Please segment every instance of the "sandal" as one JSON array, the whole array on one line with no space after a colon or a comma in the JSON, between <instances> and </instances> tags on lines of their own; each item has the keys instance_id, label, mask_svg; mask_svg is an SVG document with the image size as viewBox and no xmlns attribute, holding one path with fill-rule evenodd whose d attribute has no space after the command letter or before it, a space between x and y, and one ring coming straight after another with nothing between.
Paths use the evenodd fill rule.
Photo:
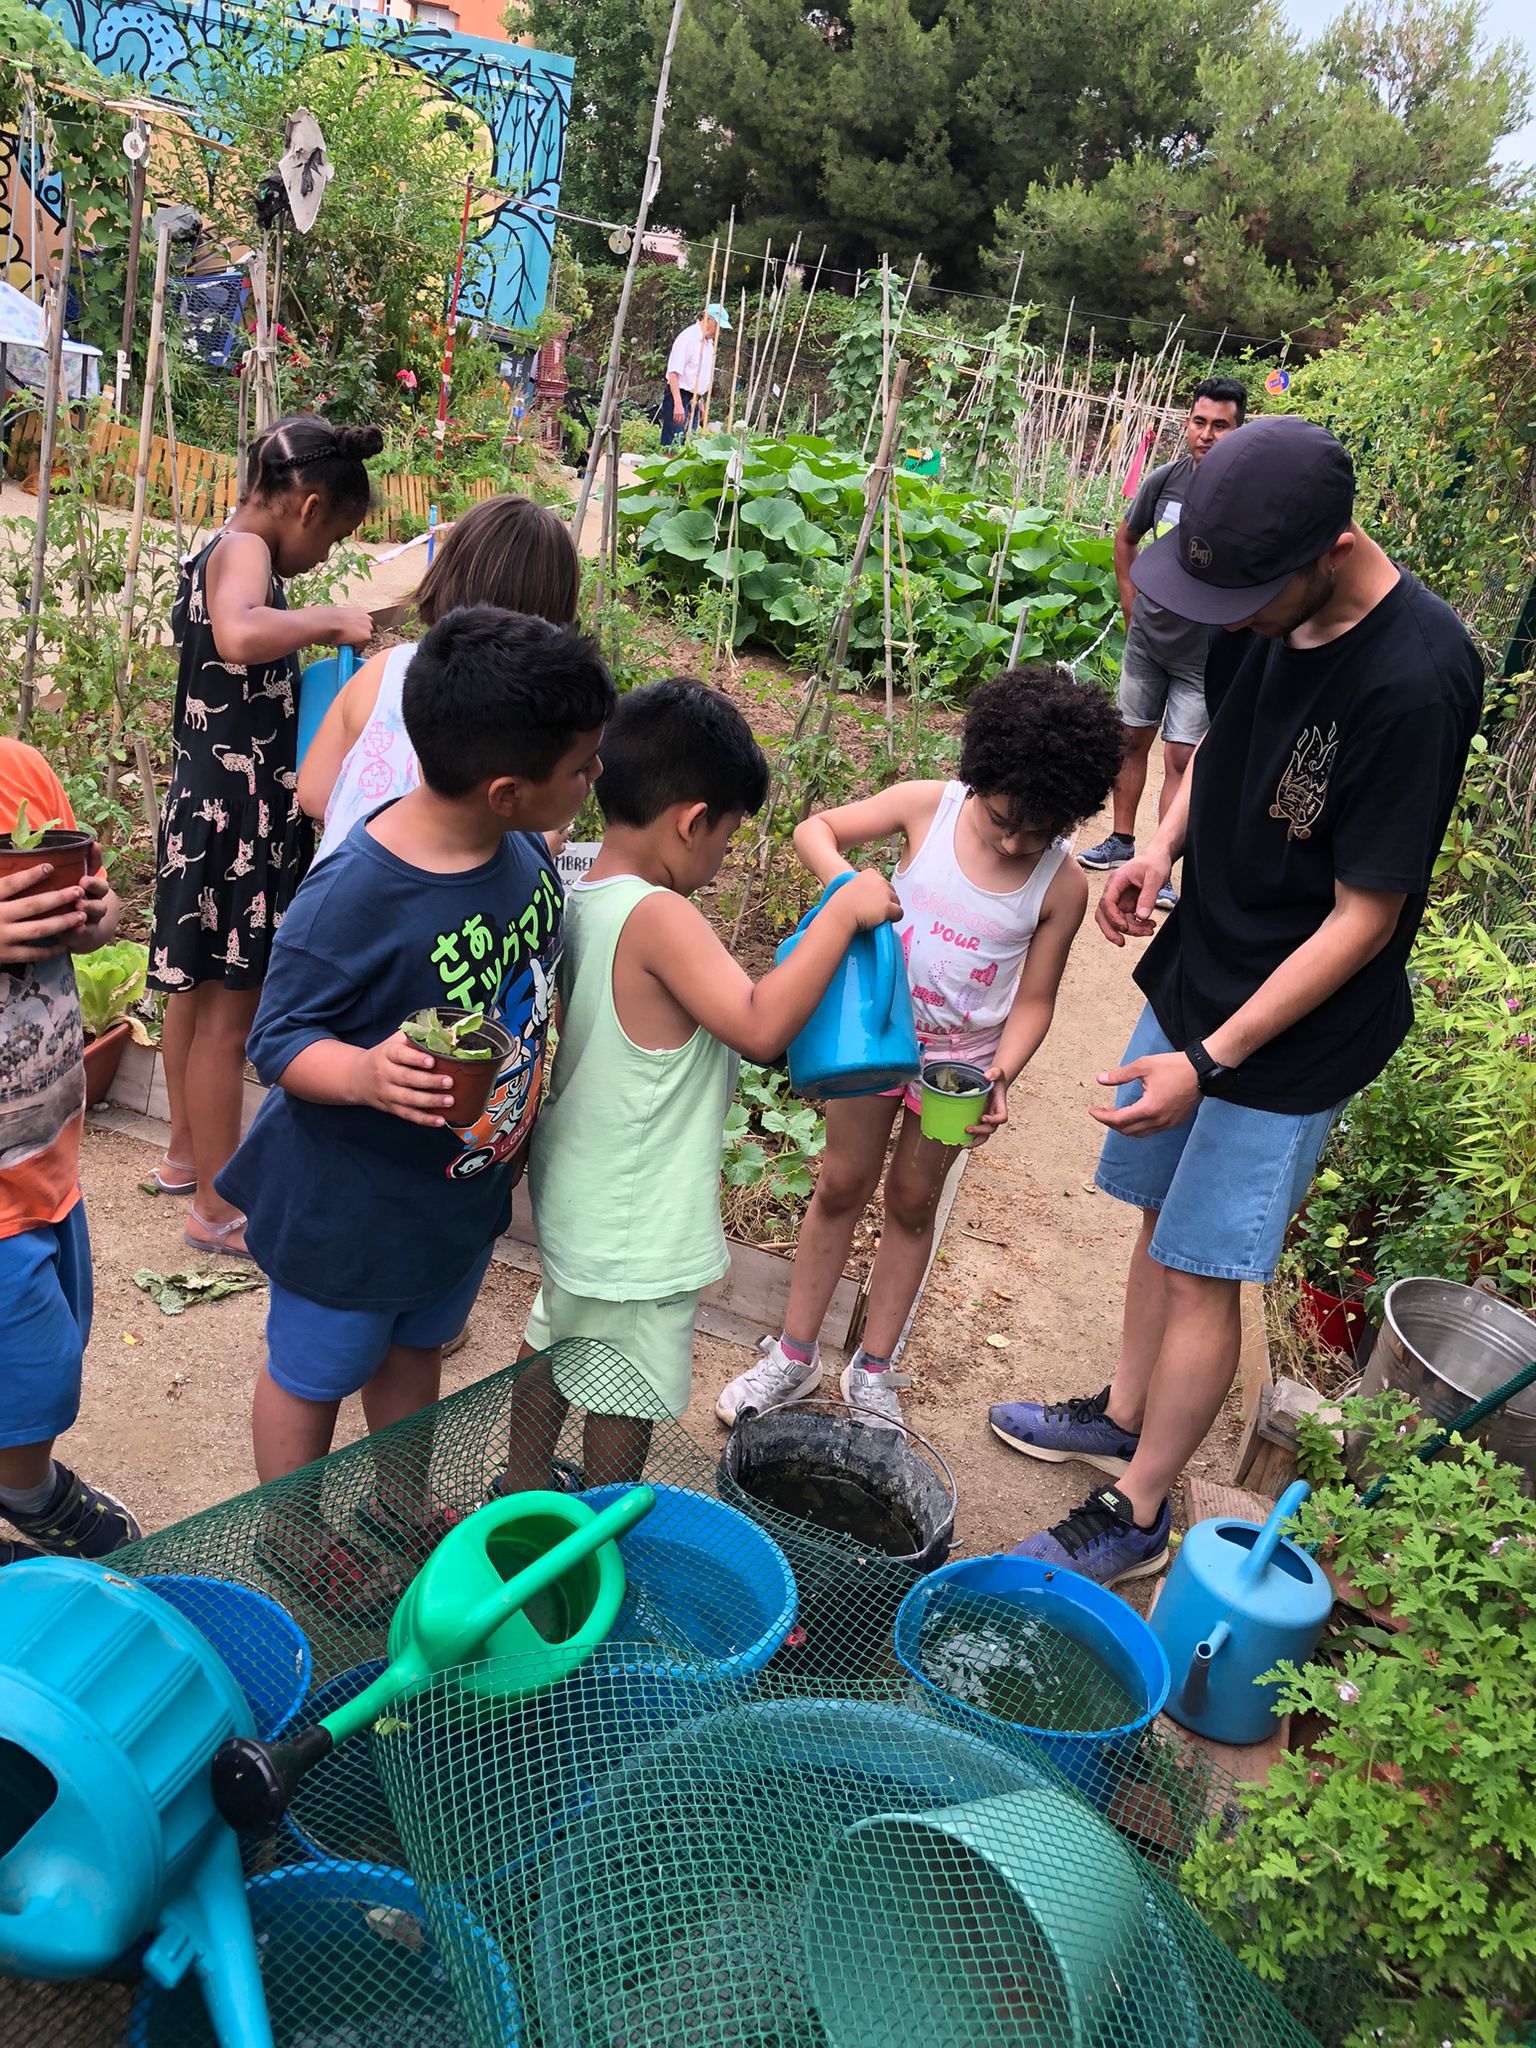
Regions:
<instances>
[{"instance_id":1,"label":"sandal","mask_svg":"<svg viewBox=\"0 0 1536 2048\"><path fill-rule=\"evenodd\" d=\"M180 1196L195 1194L198 1184L195 1168L175 1161L167 1154L145 1182L140 1183L142 1191L153 1195Z\"/></svg>"},{"instance_id":2,"label":"sandal","mask_svg":"<svg viewBox=\"0 0 1536 2048\"><path fill-rule=\"evenodd\" d=\"M425 1517L402 1513L386 1496L376 1493L361 1499L353 1513L359 1531L418 1561L422 1561L449 1532L467 1517L464 1512L433 1498Z\"/></svg>"},{"instance_id":3,"label":"sandal","mask_svg":"<svg viewBox=\"0 0 1536 2048\"><path fill-rule=\"evenodd\" d=\"M315 1607L340 1620L355 1622L388 1620L403 1594L404 1587L387 1569L335 1529L323 1524L315 1532L319 1546L306 1553L290 1550L268 1532L255 1540L256 1557L269 1571L303 1594Z\"/></svg>"},{"instance_id":4,"label":"sandal","mask_svg":"<svg viewBox=\"0 0 1536 2048\"><path fill-rule=\"evenodd\" d=\"M183 1233L185 1243L194 1249L204 1253L251 1261L252 1256L242 1240L238 1245L228 1241L245 1229L246 1217L236 1215L223 1223L213 1223L203 1217L193 1208L188 1215L188 1221ZM206 1238L193 1234L193 1225L210 1234Z\"/></svg>"}]
</instances>

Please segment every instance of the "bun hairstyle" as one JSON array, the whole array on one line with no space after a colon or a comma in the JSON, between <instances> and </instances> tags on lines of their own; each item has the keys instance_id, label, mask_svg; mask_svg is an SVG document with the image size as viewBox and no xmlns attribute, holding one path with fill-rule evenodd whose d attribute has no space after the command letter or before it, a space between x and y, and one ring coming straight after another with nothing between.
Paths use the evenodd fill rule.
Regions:
<instances>
[{"instance_id":1,"label":"bun hairstyle","mask_svg":"<svg viewBox=\"0 0 1536 2048\"><path fill-rule=\"evenodd\" d=\"M377 426L337 426L311 413L284 417L263 432L250 447L244 496L270 502L293 490L318 493L339 513L365 514L371 502L371 483L364 462L382 451L385 436Z\"/></svg>"}]
</instances>

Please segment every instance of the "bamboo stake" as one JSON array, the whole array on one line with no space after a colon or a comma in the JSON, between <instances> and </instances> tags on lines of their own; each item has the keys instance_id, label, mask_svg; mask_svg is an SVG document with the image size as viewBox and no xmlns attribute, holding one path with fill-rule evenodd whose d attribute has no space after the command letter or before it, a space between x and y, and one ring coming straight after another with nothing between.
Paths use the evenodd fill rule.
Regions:
<instances>
[{"instance_id":1,"label":"bamboo stake","mask_svg":"<svg viewBox=\"0 0 1536 2048\"><path fill-rule=\"evenodd\" d=\"M822 271L827 245L823 243L811 287L805 303L782 388L772 430L775 437L780 434L787 398Z\"/></svg>"},{"instance_id":2,"label":"bamboo stake","mask_svg":"<svg viewBox=\"0 0 1536 2048\"><path fill-rule=\"evenodd\" d=\"M136 306L147 176L147 148L150 131L136 119L132 127L146 145L145 153L132 163L130 175L130 215L125 280L125 296L115 381L114 410L120 418L124 413L131 376L131 349Z\"/></svg>"},{"instance_id":3,"label":"bamboo stake","mask_svg":"<svg viewBox=\"0 0 1536 2048\"><path fill-rule=\"evenodd\" d=\"M770 316L769 332L759 379L757 417L758 432L766 432L768 411L773 395L773 377L781 346L791 287L791 273L798 263L800 237L797 233L782 269Z\"/></svg>"},{"instance_id":4,"label":"bamboo stake","mask_svg":"<svg viewBox=\"0 0 1536 2048\"><path fill-rule=\"evenodd\" d=\"M734 433L736 398L739 380L742 339L746 323L746 287L741 288L733 363L731 388L727 422L727 433Z\"/></svg>"},{"instance_id":5,"label":"bamboo stake","mask_svg":"<svg viewBox=\"0 0 1536 2048\"><path fill-rule=\"evenodd\" d=\"M674 0L657 85L645 175L619 300L616 310L597 422L598 429L606 429L615 412L618 368L628 310L647 219L661 176L660 145L667 101L667 84L686 0ZM595 464L589 460L584 469L572 517L571 531L578 547L592 486Z\"/></svg>"},{"instance_id":6,"label":"bamboo stake","mask_svg":"<svg viewBox=\"0 0 1536 2048\"><path fill-rule=\"evenodd\" d=\"M891 515L892 493L888 488L883 495L882 586L885 699L888 751L894 754L894 691L891 568Z\"/></svg>"},{"instance_id":7,"label":"bamboo stake","mask_svg":"<svg viewBox=\"0 0 1536 2048\"><path fill-rule=\"evenodd\" d=\"M146 739L137 735L132 743L139 774L141 795L151 851L155 851L158 842L159 814L153 765Z\"/></svg>"},{"instance_id":8,"label":"bamboo stake","mask_svg":"<svg viewBox=\"0 0 1536 2048\"><path fill-rule=\"evenodd\" d=\"M747 394L743 409L744 420L750 425L751 416L757 387L757 373L764 301L768 286L768 279L771 266L772 238L767 243L762 261L747 381Z\"/></svg>"},{"instance_id":9,"label":"bamboo stake","mask_svg":"<svg viewBox=\"0 0 1536 2048\"><path fill-rule=\"evenodd\" d=\"M241 357L238 380L236 474L236 493L238 498L247 489L247 469L249 453L250 395L249 352Z\"/></svg>"},{"instance_id":10,"label":"bamboo stake","mask_svg":"<svg viewBox=\"0 0 1536 2048\"><path fill-rule=\"evenodd\" d=\"M1002 344L995 345L989 356L990 368L986 411L978 438L978 445L972 480L973 488L978 487L995 403ZM1021 249L1010 293L1007 311L1003 325L1003 345L1011 336L1011 330L1023 268L1024 253Z\"/></svg>"},{"instance_id":11,"label":"bamboo stake","mask_svg":"<svg viewBox=\"0 0 1536 2048\"><path fill-rule=\"evenodd\" d=\"M891 335L891 347L893 351L898 346L904 331L907 313L924 254L920 251L914 261L912 269L907 281L900 308ZM877 411L873 410L861 450L861 458L867 450L869 433L873 426ZM887 257L884 261L885 270L889 274L889 261Z\"/></svg>"},{"instance_id":12,"label":"bamboo stake","mask_svg":"<svg viewBox=\"0 0 1536 2048\"><path fill-rule=\"evenodd\" d=\"M17 737L24 738L36 703L35 679L43 588L46 574L48 515L62 381L63 347L68 280L73 255L76 219L75 204L70 200L66 210L59 277L48 328L39 461L36 520L23 667L19 685Z\"/></svg>"},{"instance_id":13,"label":"bamboo stake","mask_svg":"<svg viewBox=\"0 0 1536 2048\"><path fill-rule=\"evenodd\" d=\"M144 526L154 415L159 382L170 243L168 223L162 221L158 235L149 342L140 414L139 442L134 475L134 495L128 538L120 615L121 655L114 693L111 721L112 746L108 762L109 796L116 794L118 746L122 736L124 692L133 657L133 616Z\"/></svg>"},{"instance_id":14,"label":"bamboo stake","mask_svg":"<svg viewBox=\"0 0 1536 2048\"><path fill-rule=\"evenodd\" d=\"M168 353L162 346L160 358L161 387L169 468L174 531L178 560L186 553L181 491L178 470L178 451L172 405L172 395Z\"/></svg>"},{"instance_id":15,"label":"bamboo stake","mask_svg":"<svg viewBox=\"0 0 1536 2048\"><path fill-rule=\"evenodd\" d=\"M872 398L869 416L861 442L860 459L867 459L870 439L877 419L881 416L882 408L888 404L888 377L887 372L889 341L889 284L890 270L888 256L882 254L881 263L882 376L880 388Z\"/></svg>"},{"instance_id":16,"label":"bamboo stake","mask_svg":"<svg viewBox=\"0 0 1536 2048\"><path fill-rule=\"evenodd\" d=\"M719 302L728 307L728 283L734 232L734 204L729 211L725 251L719 278ZM713 372L718 372L720 347L717 334L715 355L712 371L712 388L706 402L706 424L708 417L708 402L713 396ZM728 418L727 431L733 406L734 391L728 398L727 407Z\"/></svg>"}]
</instances>

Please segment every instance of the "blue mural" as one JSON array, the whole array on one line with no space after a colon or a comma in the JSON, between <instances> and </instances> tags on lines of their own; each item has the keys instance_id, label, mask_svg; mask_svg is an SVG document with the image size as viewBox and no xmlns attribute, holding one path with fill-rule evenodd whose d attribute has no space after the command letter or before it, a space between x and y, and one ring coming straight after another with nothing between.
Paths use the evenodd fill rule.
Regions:
<instances>
[{"instance_id":1,"label":"blue mural","mask_svg":"<svg viewBox=\"0 0 1536 2048\"><path fill-rule=\"evenodd\" d=\"M544 305L555 225L552 214L535 208L557 204L571 98L572 60L568 57L302 1L289 10L292 20L337 49L360 34L395 60L420 71L443 97L461 105L487 133L493 153L492 184L516 199L489 198L478 205L470 224L482 257L461 296L460 313L512 327L530 325ZM226 11L213 0L42 0L41 8L102 71L154 84L196 106L199 100L196 52L200 46L239 36L250 17L237 7Z\"/></svg>"}]
</instances>

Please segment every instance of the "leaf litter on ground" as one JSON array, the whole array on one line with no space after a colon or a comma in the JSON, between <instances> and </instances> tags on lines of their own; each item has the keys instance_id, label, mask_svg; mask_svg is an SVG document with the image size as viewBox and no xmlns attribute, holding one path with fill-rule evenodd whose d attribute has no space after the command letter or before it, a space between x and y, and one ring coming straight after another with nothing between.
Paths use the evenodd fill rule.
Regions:
<instances>
[{"instance_id":1,"label":"leaf litter on ground","mask_svg":"<svg viewBox=\"0 0 1536 2048\"><path fill-rule=\"evenodd\" d=\"M231 1271L184 1271L166 1274L145 1268L132 1274L134 1284L148 1294L166 1316L181 1315L189 1305L262 1289L267 1284L265 1276L255 1269Z\"/></svg>"}]
</instances>

